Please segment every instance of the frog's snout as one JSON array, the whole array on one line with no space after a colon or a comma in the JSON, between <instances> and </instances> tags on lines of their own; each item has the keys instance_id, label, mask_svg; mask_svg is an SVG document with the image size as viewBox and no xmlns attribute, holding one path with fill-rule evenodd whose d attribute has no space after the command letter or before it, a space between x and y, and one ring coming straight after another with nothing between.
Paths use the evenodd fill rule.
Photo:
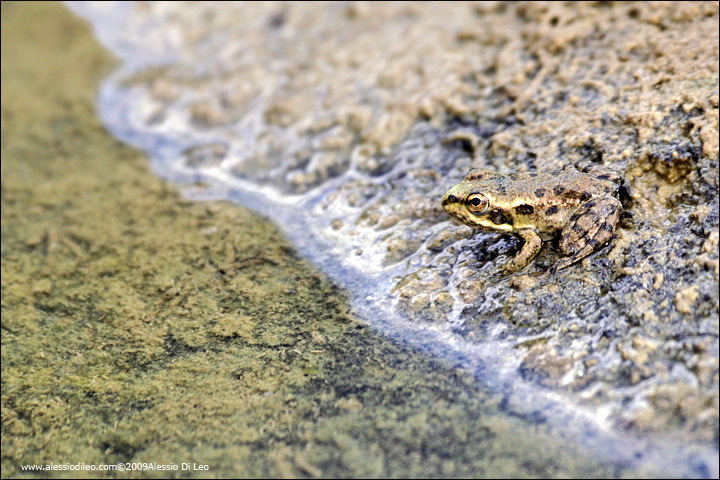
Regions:
<instances>
[{"instance_id":1,"label":"frog's snout","mask_svg":"<svg viewBox=\"0 0 720 480\"><path fill-rule=\"evenodd\" d=\"M459 200L456 196L449 192L448 192L443 196L442 201L442 205L444 206L448 204L455 203L459 202Z\"/></svg>"},{"instance_id":2,"label":"frog's snout","mask_svg":"<svg viewBox=\"0 0 720 480\"><path fill-rule=\"evenodd\" d=\"M450 209L456 208L462 201L463 194L459 192L457 186L453 186L445 193L442 199L441 203L444 209L450 214Z\"/></svg>"}]
</instances>

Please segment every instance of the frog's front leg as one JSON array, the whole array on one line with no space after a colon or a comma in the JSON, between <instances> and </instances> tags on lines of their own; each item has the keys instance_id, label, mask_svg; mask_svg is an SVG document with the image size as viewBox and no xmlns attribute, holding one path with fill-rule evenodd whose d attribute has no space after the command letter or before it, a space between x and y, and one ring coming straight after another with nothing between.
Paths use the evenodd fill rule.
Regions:
<instances>
[{"instance_id":1,"label":"frog's front leg","mask_svg":"<svg viewBox=\"0 0 720 480\"><path fill-rule=\"evenodd\" d=\"M562 231L559 247L562 252L571 257L562 259L555 263L548 272L552 274L563 269L584 258L612 239L618 221L622 210L622 204L615 197L603 197L585 202L570 218L568 223Z\"/></svg>"},{"instance_id":2,"label":"frog's front leg","mask_svg":"<svg viewBox=\"0 0 720 480\"><path fill-rule=\"evenodd\" d=\"M524 245L514 258L503 268L503 273L508 274L516 272L526 267L538 253L541 249L542 245L542 240L538 234L531 230L520 230L513 232L525 241Z\"/></svg>"}]
</instances>

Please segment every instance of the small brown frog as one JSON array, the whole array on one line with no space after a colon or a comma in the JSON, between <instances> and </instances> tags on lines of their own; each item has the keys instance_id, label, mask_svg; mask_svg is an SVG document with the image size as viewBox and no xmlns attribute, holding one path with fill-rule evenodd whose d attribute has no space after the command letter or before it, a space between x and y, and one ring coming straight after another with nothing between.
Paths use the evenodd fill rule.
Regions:
<instances>
[{"instance_id":1,"label":"small brown frog","mask_svg":"<svg viewBox=\"0 0 720 480\"><path fill-rule=\"evenodd\" d=\"M586 257L612 239L622 208L619 198L619 177L609 172L597 174L583 172L572 166L559 171L531 173L501 174L481 169L473 169L468 172L463 182L454 186L447 191L442 200L442 206L449 215L472 227L488 232L501 232L515 235L525 241L520 251L504 268L506 275L526 268L540 250L543 240L549 240L560 234L559 249L570 258L559 259L545 274L554 273Z\"/></svg>"}]
</instances>

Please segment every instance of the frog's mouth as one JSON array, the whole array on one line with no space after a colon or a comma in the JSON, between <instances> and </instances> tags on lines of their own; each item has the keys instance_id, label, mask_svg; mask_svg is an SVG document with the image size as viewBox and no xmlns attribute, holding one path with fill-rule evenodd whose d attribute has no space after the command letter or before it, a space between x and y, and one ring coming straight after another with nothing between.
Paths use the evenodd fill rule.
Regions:
<instances>
[{"instance_id":1,"label":"frog's mouth","mask_svg":"<svg viewBox=\"0 0 720 480\"><path fill-rule=\"evenodd\" d=\"M463 207L462 199L454 193L454 189L450 189L443 197L441 203L444 210L451 216L455 218L461 219L463 212L461 211Z\"/></svg>"},{"instance_id":2,"label":"frog's mouth","mask_svg":"<svg viewBox=\"0 0 720 480\"><path fill-rule=\"evenodd\" d=\"M446 192L442 199L441 203L443 208L449 216L471 227L479 228L477 224L477 218L470 214L465 205L464 201L467 195L464 193L458 192L454 186Z\"/></svg>"},{"instance_id":3,"label":"frog's mouth","mask_svg":"<svg viewBox=\"0 0 720 480\"><path fill-rule=\"evenodd\" d=\"M469 226L476 228L482 228L478 223L478 219L472 215L471 215L460 198L448 192L442 199L442 207L450 217Z\"/></svg>"},{"instance_id":4,"label":"frog's mouth","mask_svg":"<svg viewBox=\"0 0 720 480\"><path fill-rule=\"evenodd\" d=\"M449 190L444 196L442 200L442 206L446 209L455 204L459 204L461 203L460 199L453 194L452 195L452 190Z\"/></svg>"}]
</instances>

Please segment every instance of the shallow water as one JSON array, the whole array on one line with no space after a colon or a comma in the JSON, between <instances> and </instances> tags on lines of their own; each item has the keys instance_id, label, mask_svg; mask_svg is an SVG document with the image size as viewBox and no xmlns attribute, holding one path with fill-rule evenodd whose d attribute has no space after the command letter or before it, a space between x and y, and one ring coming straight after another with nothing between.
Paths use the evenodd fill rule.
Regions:
<instances>
[{"instance_id":1,"label":"shallow water","mask_svg":"<svg viewBox=\"0 0 720 480\"><path fill-rule=\"evenodd\" d=\"M644 141L622 121L609 121L607 137L580 138L582 114L551 155L539 145L543 135L527 136L522 154L514 144L524 113L516 106L525 94L507 91L518 71L528 71L518 91L532 91L533 80L553 62L536 60L511 36L499 29L486 34L477 31L478 18L505 13L467 6L330 4L190 5L142 4L99 8L74 2L69 5L92 21L100 40L125 63L104 83L99 100L100 115L111 133L147 151L159 175L186 185L186 194L195 199L226 198L251 207L281 225L300 250L349 291L357 311L381 331L469 370L478 380L509 394L511 408L539 413L610 456L633 462L656 462L682 473L695 470L698 455L710 471L717 471L716 452L706 439L717 431L717 415L703 426L692 456L666 438L675 427L636 426L657 385L690 385L715 408L717 373L717 293L717 274L702 270L694 286L706 296L681 335L709 340L710 380L698 379L697 358L682 356L693 344L657 354L666 371L659 373L637 361L638 382L628 372L625 335L634 335L635 302L632 272L611 276L604 255L592 257L591 274L540 282L530 277L499 278L497 268L515 253L516 242L508 237L479 234L453 224L440 209L439 200L447 187L458 182L470 166L481 165L506 173L518 169L557 168L569 158L597 155L625 174L643 161L625 147ZM633 234L657 237L657 227L696 214L691 196L712 183L712 172L688 185L669 182L667 194L691 199L660 210L658 218L637 211L609 256L627 268L634 267ZM677 321L661 302L689 282L669 259L661 272L667 280L650 299L658 305L655 315L669 320L651 328L662 341L678 333L662 326ZM587 95L576 100L592 112L613 94L589 83ZM614 85L622 85L630 76L630 68L613 72ZM705 214L702 229L717 229L717 216ZM697 161L692 141L675 147ZM654 434L624 437L619 431L627 427ZM646 251L662 254L662 242L647 241ZM504 57L525 59L525 67L502 64ZM649 423L662 425L670 414L658 411ZM553 253L545 250L536 263L546 267ZM702 91L716 88L716 76L697 88ZM554 117L551 111L535 121L536 128ZM625 450L642 451L641 461ZM706 201L717 206L717 192ZM670 139L678 132L668 125ZM637 207L648 199L635 198Z\"/></svg>"}]
</instances>

